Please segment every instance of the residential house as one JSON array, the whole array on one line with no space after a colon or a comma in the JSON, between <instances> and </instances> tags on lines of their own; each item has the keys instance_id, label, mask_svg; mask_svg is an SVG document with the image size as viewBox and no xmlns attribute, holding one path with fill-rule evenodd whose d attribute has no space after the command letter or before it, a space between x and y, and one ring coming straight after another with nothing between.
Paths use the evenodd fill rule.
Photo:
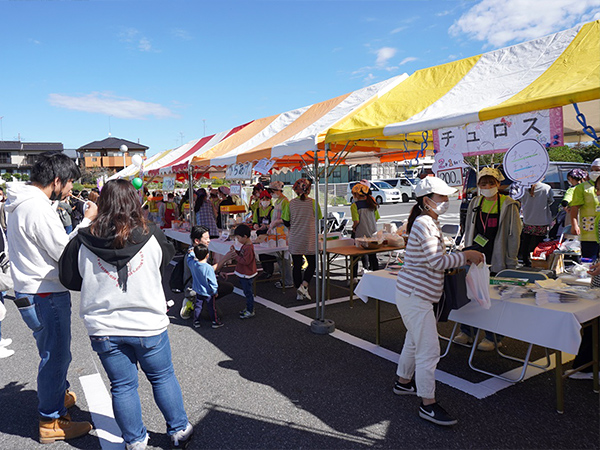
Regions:
<instances>
[{"instance_id":1,"label":"residential house","mask_svg":"<svg viewBox=\"0 0 600 450\"><path fill-rule=\"evenodd\" d=\"M117 171L132 164L132 157L137 154L144 157L149 147L127 140L109 136L108 138L98 141L91 142L77 149L82 167L86 169L95 168L102 168L111 171ZM128 150L124 153L121 149L122 144L127 146Z\"/></svg>"}]
</instances>

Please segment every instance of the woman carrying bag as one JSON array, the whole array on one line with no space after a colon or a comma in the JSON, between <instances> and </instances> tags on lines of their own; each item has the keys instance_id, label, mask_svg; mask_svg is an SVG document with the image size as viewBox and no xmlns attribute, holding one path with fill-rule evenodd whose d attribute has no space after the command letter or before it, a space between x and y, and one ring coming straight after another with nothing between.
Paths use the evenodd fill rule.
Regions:
<instances>
[{"instance_id":1,"label":"woman carrying bag","mask_svg":"<svg viewBox=\"0 0 600 450\"><path fill-rule=\"evenodd\" d=\"M483 259L483 254L472 249L457 253L446 253L438 217L446 212L449 206L448 195L455 193L456 189L450 187L438 177L426 177L415 187L416 204L412 209L407 222L408 239L404 264L398 275L396 285L396 303L407 330L403 348L399 360L397 372L398 378L392 391L398 395L418 395L422 400L419 410L419 416L438 425L448 426L458 423L435 401L435 372L440 356L440 350L436 319L433 309L433 304L439 302L444 286L444 270L472 263L479 264Z\"/></svg>"}]
</instances>

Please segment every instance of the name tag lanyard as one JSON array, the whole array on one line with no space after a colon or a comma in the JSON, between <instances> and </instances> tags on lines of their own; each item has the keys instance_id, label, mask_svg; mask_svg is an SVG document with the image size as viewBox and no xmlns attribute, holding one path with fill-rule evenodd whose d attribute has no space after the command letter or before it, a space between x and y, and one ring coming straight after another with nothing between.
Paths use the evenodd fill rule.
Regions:
<instances>
[{"instance_id":1,"label":"name tag lanyard","mask_svg":"<svg viewBox=\"0 0 600 450\"><path fill-rule=\"evenodd\" d=\"M499 195L497 195L497 197L494 203L487 214L485 222L483 220L483 215L482 208L480 205L479 211L480 219L482 223L484 234L485 235L487 224L489 217L489 216L493 211L494 208L497 204L499 199ZM481 205L483 204L483 200L482 199ZM499 215L499 211L498 209L498 213Z\"/></svg>"}]
</instances>

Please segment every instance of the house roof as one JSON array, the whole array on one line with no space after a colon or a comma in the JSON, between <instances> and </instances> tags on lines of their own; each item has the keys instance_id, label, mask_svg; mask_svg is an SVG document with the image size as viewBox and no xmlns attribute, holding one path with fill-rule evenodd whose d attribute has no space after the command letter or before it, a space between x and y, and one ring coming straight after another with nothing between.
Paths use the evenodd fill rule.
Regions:
<instances>
[{"instance_id":1,"label":"house roof","mask_svg":"<svg viewBox=\"0 0 600 450\"><path fill-rule=\"evenodd\" d=\"M127 140L114 137L108 137L106 139L89 143L79 148L78 150L97 150L110 149L119 150L121 145L126 145L129 150L147 150L149 147Z\"/></svg>"},{"instance_id":2,"label":"house roof","mask_svg":"<svg viewBox=\"0 0 600 450\"><path fill-rule=\"evenodd\" d=\"M0 150L20 150L21 148L21 142L19 141L0 141Z\"/></svg>"},{"instance_id":3,"label":"house roof","mask_svg":"<svg viewBox=\"0 0 600 450\"><path fill-rule=\"evenodd\" d=\"M63 151L63 143L51 143L41 142L39 143L33 142L31 143L22 143L22 150L27 151Z\"/></svg>"},{"instance_id":4,"label":"house roof","mask_svg":"<svg viewBox=\"0 0 600 450\"><path fill-rule=\"evenodd\" d=\"M20 141L0 141L0 150L23 151L39 151L43 152L48 151L63 151L63 144L56 142L29 142L25 143Z\"/></svg>"}]
</instances>

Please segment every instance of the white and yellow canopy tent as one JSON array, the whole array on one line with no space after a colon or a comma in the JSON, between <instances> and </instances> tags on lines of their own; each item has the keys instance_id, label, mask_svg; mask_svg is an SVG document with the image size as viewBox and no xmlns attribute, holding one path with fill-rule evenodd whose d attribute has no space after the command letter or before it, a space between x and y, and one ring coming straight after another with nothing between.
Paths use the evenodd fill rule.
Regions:
<instances>
[{"instance_id":1,"label":"white and yellow canopy tent","mask_svg":"<svg viewBox=\"0 0 600 450\"><path fill-rule=\"evenodd\" d=\"M587 119L587 123L597 128L600 124L600 20L537 39L469 58L417 71L406 80L343 122L330 129L325 140L327 144L338 146L342 143L359 142L364 147L381 148L381 142L393 143L422 132L494 119L505 116L563 106L565 141L570 142L586 139L581 126L575 119L575 110L572 104L577 103Z\"/></svg>"}]
</instances>

